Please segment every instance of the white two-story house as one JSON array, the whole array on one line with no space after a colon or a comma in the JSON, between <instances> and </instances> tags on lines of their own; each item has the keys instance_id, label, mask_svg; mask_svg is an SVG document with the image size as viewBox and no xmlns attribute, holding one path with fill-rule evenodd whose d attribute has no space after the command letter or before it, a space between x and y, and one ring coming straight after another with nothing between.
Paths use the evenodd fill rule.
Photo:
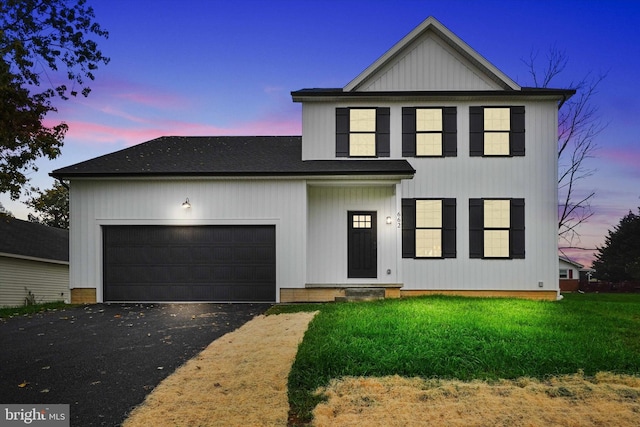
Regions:
<instances>
[{"instance_id":1,"label":"white two-story house","mask_svg":"<svg viewBox=\"0 0 640 427\"><path fill-rule=\"evenodd\" d=\"M70 288L74 302L149 301L330 301L363 287L389 297L413 296L433 293L554 299L558 296L557 215L557 110L574 90L522 88L432 17L427 19L343 88L305 89L292 92L293 101L302 103L302 137L163 137L52 172L53 177L69 182L71 198Z\"/></svg>"}]
</instances>

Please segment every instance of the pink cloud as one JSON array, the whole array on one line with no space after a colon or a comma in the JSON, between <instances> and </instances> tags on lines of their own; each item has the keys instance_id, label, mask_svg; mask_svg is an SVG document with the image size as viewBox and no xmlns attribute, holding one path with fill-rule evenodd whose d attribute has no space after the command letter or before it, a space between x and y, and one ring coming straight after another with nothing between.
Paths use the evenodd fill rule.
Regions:
<instances>
[{"instance_id":1,"label":"pink cloud","mask_svg":"<svg viewBox=\"0 0 640 427\"><path fill-rule=\"evenodd\" d=\"M605 148L601 149L600 153L600 157L614 162L622 166L631 168L635 172L640 172L638 165L640 165L640 150L634 147L632 148L627 148L623 149L615 148Z\"/></svg>"},{"instance_id":2,"label":"pink cloud","mask_svg":"<svg viewBox=\"0 0 640 427\"><path fill-rule=\"evenodd\" d=\"M163 134L160 130L151 128L126 128L110 126L94 123L77 121L69 124L69 130L66 137L74 140L83 145L97 145L123 143L127 145L132 145L162 136Z\"/></svg>"},{"instance_id":3,"label":"pink cloud","mask_svg":"<svg viewBox=\"0 0 640 427\"><path fill-rule=\"evenodd\" d=\"M101 108L100 107L100 111L106 114L118 117L123 118L132 122L139 123L146 123L150 122L146 119L141 117L135 116L119 109L110 106L106 106Z\"/></svg>"},{"instance_id":4,"label":"pink cloud","mask_svg":"<svg viewBox=\"0 0 640 427\"><path fill-rule=\"evenodd\" d=\"M67 123L70 127L66 137L84 145L96 145L122 143L128 146L144 142L162 136L226 136L291 135L301 135L301 123L296 113L296 118L286 115L274 116L270 119L264 118L253 121L235 123L229 127L223 127L212 125L174 120L151 120L135 117L116 110L108 109L109 113L126 118L137 125L130 126L116 126L84 121L75 121Z\"/></svg>"},{"instance_id":5,"label":"pink cloud","mask_svg":"<svg viewBox=\"0 0 640 427\"><path fill-rule=\"evenodd\" d=\"M160 92L155 89L145 88L141 88L137 91L120 93L117 92L111 96L119 99L138 104L159 108L174 108L178 107L181 108L191 103L183 97L173 94Z\"/></svg>"}]
</instances>

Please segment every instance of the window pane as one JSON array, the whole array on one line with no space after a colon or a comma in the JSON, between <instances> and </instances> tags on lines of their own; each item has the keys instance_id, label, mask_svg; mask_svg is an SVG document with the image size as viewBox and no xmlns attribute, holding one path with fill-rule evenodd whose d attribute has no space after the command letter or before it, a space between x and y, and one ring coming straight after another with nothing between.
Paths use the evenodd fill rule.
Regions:
<instances>
[{"instance_id":1,"label":"window pane","mask_svg":"<svg viewBox=\"0 0 640 427\"><path fill-rule=\"evenodd\" d=\"M509 258L509 230L484 230L484 257L502 257Z\"/></svg>"},{"instance_id":2,"label":"window pane","mask_svg":"<svg viewBox=\"0 0 640 427\"><path fill-rule=\"evenodd\" d=\"M442 109L416 109L416 131L442 131Z\"/></svg>"},{"instance_id":3,"label":"window pane","mask_svg":"<svg viewBox=\"0 0 640 427\"><path fill-rule=\"evenodd\" d=\"M416 200L416 227L421 228L421 227L430 228L442 228L442 200Z\"/></svg>"},{"instance_id":4,"label":"window pane","mask_svg":"<svg viewBox=\"0 0 640 427\"><path fill-rule=\"evenodd\" d=\"M510 200L484 200L484 228L510 228Z\"/></svg>"},{"instance_id":5,"label":"window pane","mask_svg":"<svg viewBox=\"0 0 640 427\"><path fill-rule=\"evenodd\" d=\"M353 215L353 228L370 228L372 227L371 218L372 220L371 215Z\"/></svg>"},{"instance_id":6,"label":"window pane","mask_svg":"<svg viewBox=\"0 0 640 427\"><path fill-rule=\"evenodd\" d=\"M350 147L349 156L375 156L376 154L375 134L350 134Z\"/></svg>"},{"instance_id":7,"label":"window pane","mask_svg":"<svg viewBox=\"0 0 640 427\"><path fill-rule=\"evenodd\" d=\"M376 132L376 109L350 109L350 131L353 132Z\"/></svg>"},{"instance_id":8,"label":"window pane","mask_svg":"<svg viewBox=\"0 0 640 427\"><path fill-rule=\"evenodd\" d=\"M509 133L505 132L488 132L484 134L484 155L510 155L509 138Z\"/></svg>"},{"instance_id":9,"label":"window pane","mask_svg":"<svg viewBox=\"0 0 640 427\"><path fill-rule=\"evenodd\" d=\"M416 155L421 156L442 156L442 133L420 133L416 135Z\"/></svg>"},{"instance_id":10,"label":"window pane","mask_svg":"<svg viewBox=\"0 0 640 427\"><path fill-rule=\"evenodd\" d=\"M510 131L510 108L484 108L484 130L497 131Z\"/></svg>"},{"instance_id":11,"label":"window pane","mask_svg":"<svg viewBox=\"0 0 640 427\"><path fill-rule=\"evenodd\" d=\"M568 278L568 270L566 269L560 269L559 272L559 277L562 279L564 279Z\"/></svg>"},{"instance_id":12,"label":"window pane","mask_svg":"<svg viewBox=\"0 0 640 427\"><path fill-rule=\"evenodd\" d=\"M441 238L441 230L432 230L418 229L416 232L416 257L442 257Z\"/></svg>"}]
</instances>

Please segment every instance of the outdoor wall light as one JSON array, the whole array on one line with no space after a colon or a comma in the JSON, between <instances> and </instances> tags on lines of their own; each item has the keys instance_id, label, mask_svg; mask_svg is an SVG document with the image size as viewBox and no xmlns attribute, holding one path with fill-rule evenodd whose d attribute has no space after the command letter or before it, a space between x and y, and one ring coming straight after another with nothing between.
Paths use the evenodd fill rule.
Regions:
<instances>
[{"instance_id":1,"label":"outdoor wall light","mask_svg":"<svg viewBox=\"0 0 640 427\"><path fill-rule=\"evenodd\" d=\"M191 205L188 198L186 198L185 202L182 203L182 208L187 209L191 208Z\"/></svg>"},{"instance_id":2,"label":"outdoor wall light","mask_svg":"<svg viewBox=\"0 0 640 427\"><path fill-rule=\"evenodd\" d=\"M387 216L386 219L386 224L392 224L392 218L391 216Z\"/></svg>"}]
</instances>

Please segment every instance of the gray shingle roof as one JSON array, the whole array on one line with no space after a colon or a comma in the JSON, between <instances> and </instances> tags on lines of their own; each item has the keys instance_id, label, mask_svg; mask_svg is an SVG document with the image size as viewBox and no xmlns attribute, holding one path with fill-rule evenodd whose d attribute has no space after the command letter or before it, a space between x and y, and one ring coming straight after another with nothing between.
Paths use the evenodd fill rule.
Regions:
<instances>
[{"instance_id":1,"label":"gray shingle roof","mask_svg":"<svg viewBox=\"0 0 640 427\"><path fill-rule=\"evenodd\" d=\"M41 224L29 222L6 216L0 216L0 253L5 253L23 256L60 261L69 261L69 230L50 227Z\"/></svg>"},{"instance_id":2,"label":"gray shingle roof","mask_svg":"<svg viewBox=\"0 0 640 427\"><path fill-rule=\"evenodd\" d=\"M191 137L165 136L109 154L53 171L50 175L57 178L124 176L220 176L345 175L412 175L416 172L406 160L375 159L367 160L323 160L301 161L301 136L255 136Z\"/></svg>"}]
</instances>

